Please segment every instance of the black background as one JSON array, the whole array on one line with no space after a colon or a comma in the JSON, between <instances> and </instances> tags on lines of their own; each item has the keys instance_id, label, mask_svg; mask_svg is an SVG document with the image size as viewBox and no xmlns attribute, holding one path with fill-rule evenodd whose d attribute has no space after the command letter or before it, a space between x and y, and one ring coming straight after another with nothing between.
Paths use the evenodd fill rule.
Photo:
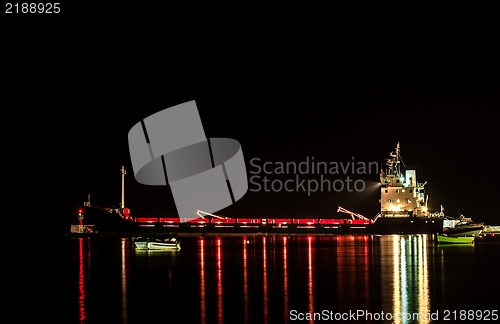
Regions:
<instances>
[{"instance_id":1,"label":"black background","mask_svg":"<svg viewBox=\"0 0 500 324\"><path fill-rule=\"evenodd\" d=\"M61 234L76 220L77 210L91 193L91 204L105 207L118 206L120 199L120 168L123 163L127 170L125 203L136 217L176 217L176 210L169 188L142 186L135 181L128 151L127 133L134 124L157 111L191 100L196 100L207 137L229 137L241 142L248 172L250 159L257 157L263 161L302 162L308 155L318 161L376 161L380 163L400 140L404 164L416 169L418 181L428 181L429 207L436 212L442 204L447 214L455 217L459 212L475 220L498 226L497 117L499 102L499 61L490 33L495 25L472 25L465 20L445 21L439 16L422 16L418 18L373 16L339 9L331 12L314 11L231 8L231 15L212 7L180 11L172 8L81 8L64 4L60 16L3 14L2 44L4 133L4 170L8 218L19 231L31 228L28 224L45 223ZM372 218L379 210L378 192L350 193L257 193L249 191L239 202L217 213L231 217L340 217L335 211L339 205ZM369 183L378 181L378 173L362 177Z\"/></svg>"}]
</instances>

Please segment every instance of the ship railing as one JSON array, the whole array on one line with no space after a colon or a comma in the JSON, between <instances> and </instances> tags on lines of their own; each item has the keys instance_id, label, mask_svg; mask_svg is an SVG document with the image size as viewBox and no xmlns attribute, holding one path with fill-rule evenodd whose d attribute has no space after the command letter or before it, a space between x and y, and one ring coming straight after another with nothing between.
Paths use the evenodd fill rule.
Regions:
<instances>
[{"instance_id":1,"label":"ship railing","mask_svg":"<svg viewBox=\"0 0 500 324\"><path fill-rule=\"evenodd\" d=\"M70 233L95 233L96 231L96 226L94 225L71 225Z\"/></svg>"},{"instance_id":2,"label":"ship railing","mask_svg":"<svg viewBox=\"0 0 500 324\"><path fill-rule=\"evenodd\" d=\"M383 215L379 212L375 217L372 222L373 223L375 223L378 218L382 216Z\"/></svg>"}]
</instances>

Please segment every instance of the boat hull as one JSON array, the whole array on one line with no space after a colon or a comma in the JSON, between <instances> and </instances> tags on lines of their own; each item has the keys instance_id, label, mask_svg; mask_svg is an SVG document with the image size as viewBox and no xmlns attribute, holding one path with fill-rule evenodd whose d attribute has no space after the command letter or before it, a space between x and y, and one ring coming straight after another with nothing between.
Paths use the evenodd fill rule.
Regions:
<instances>
[{"instance_id":1,"label":"boat hull","mask_svg":"<svg viewBox=\"0 0 500 324\"><path fill-rule=\"evenodd\" d=\"M155 242L148 242L148 249L151 250L155 250L174 249L180 249L180 245L175 243L171 243Z\"/></svg>"},{"instance_id":2,"label":"boat hull","mask_svg":"<svg viewBox=\"0 0 500 324\"><path fill-rule=\"evenodd\" d=\"M479 236L483 229L483 226L475 226L477 227L472 227L460 228L447 231L446 230L446 234L447 236L458 237L470 237Z\"/></svg>"},{"instance_id":3,"label":"boat hull","mask_svg":"<svg viewBox=\"0 0 500 324\"><path fill-rule=\"evenodd\" d=\"M136 249L147 250L148 248L148 242L134 242L135 247Z\"/></svg>"},{"instance_id":4,"label":"boat hull","mask_svg":"<svg viewBox=\"0 0 500 324\"><path fill-rule=\"evenodd\" d=\"M154 242L134 242L136 249L143 250L168 250L172 249L175 250L179 250L180 248L180 244L174 243Z\"/></svg>"},{"instance_id":5,"label":"boat hull","mask_svg":"<svg viewBox=\"0 0 500 324\"><path fill-rule=\"evenodd\" d=\"M437 235L438 243L441 244L473 244L474 242L475 237L458 237L443 235Z\"/></svg>"}]
</instances>

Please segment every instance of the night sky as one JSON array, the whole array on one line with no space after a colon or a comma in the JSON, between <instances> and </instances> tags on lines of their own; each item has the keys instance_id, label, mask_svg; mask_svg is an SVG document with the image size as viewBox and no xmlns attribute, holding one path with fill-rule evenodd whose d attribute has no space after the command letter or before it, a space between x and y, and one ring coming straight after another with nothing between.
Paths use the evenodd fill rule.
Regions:
<instances>
[{"instance_id":1,"label":"night sky","mask_svg":"<svg viewBox=\"0 0 500 324\"><path fill-rule=\"evenodd\" d=\"M500 103L499 61L495 54L480 46L466 53L439 43L438 36L431 45L420 39L418 43L407 42L401 48L395 39L380 40L365 34L362 40L355 37L356 31L339 39L334 32L322 40L277 29L273 32L244 28L234 37L218 28L183 34L169 29L153 35L146 31L123 30L107 25L99 30L71 32L63 28L4 33L3 63L8 63L4 76L9 86L3 88L4 111L8 111L6 145L11 154L4 155L10 171L6 172L18 210L13 215L17 224L43 221L58 229L68 230L68 224L77 222L77 210L91 193L91 205L104 207L119 206L121 190L121 164L127 169L125 203L135 217L177 217L176 209L169 187L149 187L135 182L128 149L128 130L140 120L160 110L196 99L206 136L232 138L240 142L248 171L254 171L248 161L259 157L262 162L303 162L307 157L326 162L375 161L385 168L383 161L400 141L404 164L417 170L417 181L426 182L430 211L438 211L441 204L449 216L460 214L493 225L499 225L497 155L498 150L497 113ZM339 205L372 218L379 211L378 173L351 176L354 180L363 179L367 186L364 192L316 192L309 196L304 192L249 192L235 204L216 213L230 217L255 217L318 218L341 217L335 211ZM268 175L270 179L293 179L295 175L283 176ZM344 179L346 175L326 175L331 180ZM303 179L318 179L317 175L302 175Z\"/></svg>"}]
</instances>

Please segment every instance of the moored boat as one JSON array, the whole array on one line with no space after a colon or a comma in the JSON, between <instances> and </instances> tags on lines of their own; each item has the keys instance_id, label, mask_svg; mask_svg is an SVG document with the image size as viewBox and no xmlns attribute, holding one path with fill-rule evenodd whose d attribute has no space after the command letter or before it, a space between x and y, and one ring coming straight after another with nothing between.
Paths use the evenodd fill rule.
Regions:
<instances>
[{"instance_id":1,"label":"moored boat","mask_svg":"<svg viewBox=\"0 0 500 324\"><path fill-rule=\"evenodd\" d=\"M439 244L473 244L474 242L475 237L469 236L453 236L443 235L437 234L437 239Z\"/></svg>"},{"instance_id":2,"label":"moored boat","mask_svg":"<svg viewBox=\"0 0 500 324\"><path fill-rule=\"evenodd\" d=\"M449 236L460 237L468 236L471 237L477 237L483 231L484 227L484 223L475 223L469 218L465 218L462 214L453 227L446 227L443 232L445 234Z\"/></svg>"},{"instance_id":3,"label":"moored boat","mask_svg":"<svg viewBox=\"0 0 500 324\"><path fill-rule=\"evenodd\" d=\"M175 249L180 250L181 246L179 241L174 237L170 236L150 235L152 236L138 237L133 238L134 244L136 249L143 250L156 250Z\"/></svg>"},{"instance_id":4,"label":"moored boat","mask_svg":"<svg viewBox=\"0 0 500 324\"><path fill-rule=\"evenodd\" d=\"M490 236L500 235L500 226L497 226L485 225L482 231L481 231L480 235L485 236L489 235Z\"/></svg>"}]
</instances>

